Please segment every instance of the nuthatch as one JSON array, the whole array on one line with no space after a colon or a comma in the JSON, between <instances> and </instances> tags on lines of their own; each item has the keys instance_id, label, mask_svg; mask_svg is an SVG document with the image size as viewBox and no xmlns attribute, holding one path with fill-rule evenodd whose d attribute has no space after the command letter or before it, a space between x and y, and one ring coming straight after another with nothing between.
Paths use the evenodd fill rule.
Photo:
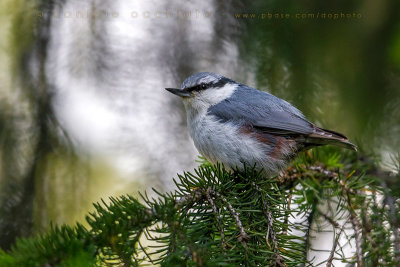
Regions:
<instances>
[{"instance_id":1,"label":"nuthatch","mask_svg":"<svg viewBox=\"0 0 400 267\"><path fill-rule=\"evenodd\" d=\"M242 169L245 162L247 166L254 166L264 169L265 174L271 176L276 174L284 168L299 152L316 146L327 145L335 145L350 149L356 150L356 146L348 141L344 135L333 131L320 128L308 121L300 111L284 100L262 91L250 87L217 74L206 72L201 72L188 77L183 83L180 89L166 88L169 92L182 97L186 111L189 131L196 147L205 158L212 163L218 162L231 169L237 168Z\"/></svg>"}]
</instances>

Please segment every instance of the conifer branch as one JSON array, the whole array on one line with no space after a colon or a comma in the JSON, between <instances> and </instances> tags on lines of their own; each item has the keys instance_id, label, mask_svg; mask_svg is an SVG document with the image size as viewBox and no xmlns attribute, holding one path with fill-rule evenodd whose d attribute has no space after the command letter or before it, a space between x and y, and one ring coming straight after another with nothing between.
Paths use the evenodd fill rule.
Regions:
<instances>
[{"instance_id":1,"label":"conifer branch","mask_svg":"<svg viewBox=\"0 0 400 267\"><path fill-rule=\"evenodd\" d=\"M332 218L319 209L318 212L323 218L327 221L335 228L340 228L339 224Z\"/></svg>"},{"instance_id":2,"label":"conifer branch","mask_svg":"<svg viewBox=\"0 0 400 267\"><path fill-rule=\"evenodd\" d=\"M345 183L341 182L343 193L344 191L344 196L347 202L350 218L349 218L353 228L354 232L356 246L356 250L357 266L359 267L363 267L363 263L362 250L361 246L362 244L362 231L361 233L362 228L360 223L354 210L351 198L351 194L355 193L353 189L347 187Z\"/></svg>"},{"instance_id":3,"label":"conifer branch","mask_svg":"<svg viewBox=\"0 0 400 267\"><path fill-rule=\"evenodd\" d=\"M226 265L285 266L314 265L319 264L307 258L308 250L314 250L311 246L311 229L318 233L319 225L318 217L332 225L334 238L325 263L332 267L334 259L349 262L355 259L347 257L344 248L352 242L356 243L356 260L357 266L383 264L395 266L397 254L398 222L394 216L399 211L399 202L390 196L384 184L377 183L373 178L353 173L354 165L338 168L339 164L330 158L331 166L308 159L303 163L299 163L281 173L278 180L266 179L260 172L250 169L234 173L225 170L219 166L205 165L196 170L196 174L184 173L176 183L178 190L174 193L158 193L159 199L143 197L144 204L131 196L110 199L110 203L95 204L96 212L87 217L90 230L80 225L75 228L64 226L60 229L56 228L38 239L30 239L18 245L8 254L0 251L0 266L26 266L27 262L42 266L65 263L75 257L93 257L93 262L101 262L107 265L118 264L127 266L139 265L145 260L153 264L168 266L213 266ZM308 217L300 223L290 221L291 216ZM157 243L153 250L142 239ZM324 204L326 200L328 212L321 210L318 203ZM346 225L351 225L354 234L349 234ZM377 195L384 195L384 203ZM312 226L313 222L318 226L315 230ZM347 242L342 242L343 236ZM8 265L3 262L13 263Z\"/></svg>"},{"instance_id":4,"label":"conifer branch","mask_svg":"<svg viewBox=\"0 0 400 267\"><path fill-rule=\"evenodd\" d=\"M330 218L326 220L328 220L332 225L334 230L334 240L330 254L326 264L327 267L331 267L333 262L336 249L339 243L339 240L341 236L345 229L345 227L348 222L348 220L347 220L343 223L341 227L340 227L338 223L328 216L327 217L323 216L326 218ZM339 233L336 233L337 228L339 231Z\"/></svg>"},{"instance_id":5,"label":"conifer branch","mask_svg":"<svg viewBox=\"0 0 400 267\"><path fill-rule=\"evenodd\" d=\"M350 212L352 226L353 226L355 238L356 246L357 265L360 267L364 266L363 265L362 256L361 244L362 242L360 232L360 225L358 220L356 216L353 212Z\"/></svg>"},{"instance_id":6,"label":"conifer branch","mask_svg":"<svg viewBox=\"0 0 400 267\"><path fill-rule=\"evenodd\" d=\"M307 259L308 257L309 251L311 247L311 238L312 238L311 234L312 230L312 226L314 219L317 207L317 203L313 203L311 207L311 209L307 217L307 226L305 236L305 251L304 258ZM303 266L307 265L306 264L305 262Z\"/></svg>"},{"instance_id":7,"label":"conifer branch","mask_svg":"<svg viewBox=\"0 0 400 267\"><path fill-rule=\"evenodd\" d=\"M238 240L246 249L246 242L249 238L249 237L246 233L243 226L238 214L232 206L230 202L223 196L211 189L210 188L210 192L214 195L218 197L227 205L229 210L235 221L237 227L239 231L239 235Z\"/></svg>"},{"instance_id":8,"label":"conifer branch","mask_svg":"<svg viewBox=\"0 0 400 267\"><path fill-rule=\"evenodd\" d=\"M187 194L185 195L177 200L176 199L175 205L175 209L178 210L179 210L185 207L186 208L190 207L193 203L199 202L204 196L202 191L201 189L197 189L192 192L193 193Z\"/></svg>"},{"instance_id":9,"label":"conifer branch","mask_svg":"<svg viewBox=\"0 0 400 267\"><path fill-rule=\"evenodd\" d=\"M263 201L263 210L265 214L268 221L268 232L266 233L271 233L270 234L273 244L274 257L275 261L274 266L286 266L286 265L283 258L280 254L279 251L279 247L276 235L274 229L274 222L273 217L271 213L268 208L266 201ZM268 241L268 234L267 234L266 238Z\"/></svg>"},{"instance_id":10,"label":"conifer branch","mask_svg":"<svg viewBox=\"0 0 400 267\"><path fill-rule=\"evenodd\" d=\"M219 233L220 231L221 242L222 248L225 252L226 248L226 243L225 239L223 226L217 210L217 208L211 196L211 188L208 188L206 191L206 195L207 199L211 206L216 219L218 223Z\"/></svg>"},{"instance_id":11,"label":"conifer branch","mask_svg":"<svg viewBox=\"0 0 400 267\"><path fill-rule=\"evenodd\" d=\"M292 195L293 188L290 188L289 195L288 194L287 211L288 211L285 217L284 222L284 226L285 226L283 231L282 232L283 235L285 235L287 234L289 219L289 217L291 213L290 214L290 209L292 201L293 193Z\"/></svg>"},{"instance_id":12,"label":"conifer branch","mask_svg":"<svg viewBox=\"0 0 400 267\"><path fill-rule=\"evenodd\" d=\"M273 217L271 213L268 208L267 201L263 201L263 211L267 220L268 226L267 234L266 237L266 241L269 247L271 247L268 241L269 236L271 236L271 239L273 243L273 247L272 248L274 252L275 266L286 266L286 265L283 258L279 253L279 247L277 239L274 228L274 222ZM258 185L251 181L251 185L257 190L260 195L260 198L265 193ZM288 215L286 215L284 221L285 219L284 224L285 226L283 231L282 234L286 234L288 223ZM290 205L292 196L292 189L290 189L289 199L288 204L288 209L290 209Z\"/></svg>"}]
</instances>

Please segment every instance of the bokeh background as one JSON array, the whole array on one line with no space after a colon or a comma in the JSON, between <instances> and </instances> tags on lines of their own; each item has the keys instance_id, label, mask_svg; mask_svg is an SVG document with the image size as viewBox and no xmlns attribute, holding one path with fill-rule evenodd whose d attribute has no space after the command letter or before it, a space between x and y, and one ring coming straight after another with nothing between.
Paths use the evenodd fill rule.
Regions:
<instances>
[{"instance_id":1,"label":"bokeh background","mask_svg":"<svg viewBox=\"0 0 400 267\"><path fill-rule=\"evenodd\" d=\"M1 0L0 7L0 247L6 249L19 237L45 231L51 224L82 222L92 203L104 198L156 188L163 191L174 190L172 179L179 172L192 170L196 165L197 152L188 135L184 110L181 101L163 89L178 86L186 77L201 70L215 72L274 94L291 102L317 125L344 133L360 147L360 153L380 162L381 168L395 171L395 163L400 151L400 2L396 0L334 1L303 0L299 1L217 1L213 0L187 1L92 0L88 1L70 0Z\"/></svg>"}]
</instances>

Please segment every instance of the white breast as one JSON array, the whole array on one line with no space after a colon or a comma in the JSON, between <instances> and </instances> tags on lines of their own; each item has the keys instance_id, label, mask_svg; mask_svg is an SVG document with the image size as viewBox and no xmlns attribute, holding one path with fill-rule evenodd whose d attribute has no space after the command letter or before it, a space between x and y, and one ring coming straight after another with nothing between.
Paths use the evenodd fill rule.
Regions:
<instances>
[{"instance_id":1,"label":"white breast","mask_svg":"<svg viewBox=\"0 0 400 267\"><path fill-rule=\"evenodd\" d=\"M244 163L251 167L255 164L259 167L263 167L266 173L271 174L278 172L279 168L276 161L269 160L268 155L271 149L269 145L260 143L256 138L240 133L239 127L231 123L223 123L216 120L214 116L205 114L205 115L196 117L195 119L188 121L189 131L196 147L202 155L206 157L210 162L215 164L217 162L223 163L226 168L231 169L237 167L241 169Z\"/></svg>"}]
</instances>

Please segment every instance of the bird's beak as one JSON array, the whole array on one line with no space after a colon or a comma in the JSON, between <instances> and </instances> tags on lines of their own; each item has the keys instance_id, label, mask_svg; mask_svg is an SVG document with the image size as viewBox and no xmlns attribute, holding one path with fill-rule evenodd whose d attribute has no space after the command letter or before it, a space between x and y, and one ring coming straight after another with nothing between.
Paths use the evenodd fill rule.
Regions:
<instances>
[{"instance_id":1,"label":"bird's beak","mask_svg":"<svg viewBox=\"0 0 400 267\"><path fill-rule=\"evenodd\" d=\"M188 91L183 89L169 88L164 88L168 91L172 93L181 97L190 97L191 95L192 94Z\"/></svg>"}]
</instances>

